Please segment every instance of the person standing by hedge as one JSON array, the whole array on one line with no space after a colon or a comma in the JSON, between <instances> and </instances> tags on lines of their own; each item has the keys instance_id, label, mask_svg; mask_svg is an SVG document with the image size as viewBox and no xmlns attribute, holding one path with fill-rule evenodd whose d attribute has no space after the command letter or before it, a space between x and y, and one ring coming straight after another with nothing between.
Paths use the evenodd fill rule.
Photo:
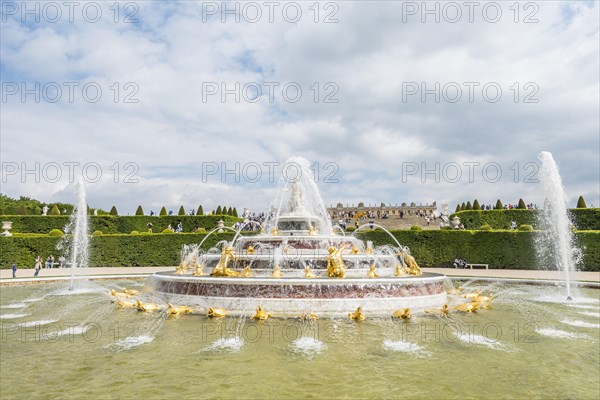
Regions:
<instances>
[{"instance_id":1,"label":"person standing by hedge","mask_svg":"<svg viewBox=\"0 0 600 400\"><path fill-rule=\"evenodd\" d=\"M13 262L12 267L12 272L13 278L16 278L17 265L16 262L17 261Z\"/></svg>"},{"instance_id":2,"label":"person standing by hedge","mask_svg":"<svg viewBox=\"0 0 600 400\"><path fill-rule=\"evenodd\" d=\"M35 270L34 277L37 277L42 267L42 261L41 256L38 255L37 259L36 257Z\"/></svg>"}]
</instances>

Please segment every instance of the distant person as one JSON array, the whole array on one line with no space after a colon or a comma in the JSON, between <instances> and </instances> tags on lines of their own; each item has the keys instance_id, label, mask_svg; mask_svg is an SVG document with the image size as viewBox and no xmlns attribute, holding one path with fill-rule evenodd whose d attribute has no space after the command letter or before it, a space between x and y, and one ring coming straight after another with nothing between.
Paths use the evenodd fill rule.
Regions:
<instances>
[{"instance_id":1,"label":"distant person","mask_svg":"<svg viewBox=\"0 0 600 400\"><path fill-rule=\"evenodd\" d=\"M153 224L149 222L147 225L148 232L151 233L152 233Z\"/></svg>"},{"instance_id":2,"label":"distant person","mask_svg":"<svg viewBox=\"0 0 600 400\"><path fill-rule=\"evenodd\" d=\"M13 262L12 267L12 274L13 278L16 278L17 265L16 262Z\"/></svg>"},{"instance_id":3,"label":"distant person","mask_svg":"<svg viewBox=\"0 0 600 400\"><path fill-rule=\"evenodd\" d=\"M48 269L52 268L51 265L51 260L50 256L48 256L45 263L45 268Z\"/></svg>"},{"instance_id":4,"label":"distant person","mask_svg":"<svg viewBox=\"0 0 600 400\"><path fill-rule=\"evenodd\" d=\"M152 215L153 217L154 213L151 209L150 214L151 217Z\"/></svg>"},{"instance_id":5,"label":"distant person","mask_svg":"<svg viewBox=\"0 0 600 400\"><path fill-rule=\"evenodd\" d=\"M515 221L513 219L511 222L510 229L512 230L516 229L517 225Z\"/></svg>"},{"instance_id":6,"label":"distant person","mask_svg":"<svg viewBox=\"0 0 600 400\"><path fill-rule=\"evenodd\" d=\"M65 268L66 266L65 264L66 260L64 256L65 255L61 255L58 260L59 260L59 268Z\"/></svg>"},{"instance_id":7,"label":"distant person","mask_svg":"<svg viewBox=\"0 0 600 400\"><path fill-rule=\"evenodd\" d=\"M41 256L39 256L36 258L35 269L34 277L37 277L42 267L42 261Z\"/></svg>"}]
</instances>

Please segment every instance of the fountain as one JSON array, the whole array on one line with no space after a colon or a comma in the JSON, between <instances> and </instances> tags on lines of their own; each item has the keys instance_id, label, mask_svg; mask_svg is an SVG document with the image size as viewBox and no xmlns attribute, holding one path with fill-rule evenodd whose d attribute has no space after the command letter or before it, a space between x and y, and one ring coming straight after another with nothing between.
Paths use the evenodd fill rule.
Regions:
<instances>
[{"instance_id":1,"label":"fountain","mask_svg":"<svg viewBox=\"0 0 600 400\"><path fill-rule=\"evenodd\" d=\"M59 243L58 249L66 248L66 257L70 263L71 280L69 290L73 291L76 277L80 268L88 267L89 233L87 211L86 192L83 180L78 181L78 201L71 215L69 222L65 228L65 242ZM71 234L70 239L68 234Z\"/></svg>"},{"instance_id":2,"label":"fountain","mask_svg":"<svg viewBox=\"0 0 600 400\"><path fill-rule=\"evenodd\" d=\"M542 162L540 177L546 200L543 212L539 214L541 219L540 224L543 228L542 239L539 248L540 255L554 254L554 261L563 272L565 281L568 300L572 300L571 275L575 269L576 259L576 250L573 244L572 224L567 213L568 201L558 169L554 159L550 152L543 151L538 155Z\"/></svg>"},{"instance_id":3,"label":"fountain","mask_svg":"<svg viewBox=\"0 0 600 400\"><path fill-rule=\"evenodd\" d=\"M376 248L354 236L334 233L330 219L315 182L308 162L300 158L290 158L285 165L293 165L297 176L282 178L279 183L277 195L272 203L266 220L259 234L244 236L239 230L231 242L222 242L204 253L196 246L192 254L187 246L176 272L162 272L154 274L147 283L153 294L167 303L210 309L223 309L234 315L251 315L257 308L278 316L298 316L302 314L315 314L332 317L345 316L359 309L369 315L390 315L394 310L410 308L416 312L431 308L441 308L448 300L445 286L448 281L445 275L422 272L407 248L400 245L392 235L397 246L386 245Z\"/></svg>"}]
</instances>

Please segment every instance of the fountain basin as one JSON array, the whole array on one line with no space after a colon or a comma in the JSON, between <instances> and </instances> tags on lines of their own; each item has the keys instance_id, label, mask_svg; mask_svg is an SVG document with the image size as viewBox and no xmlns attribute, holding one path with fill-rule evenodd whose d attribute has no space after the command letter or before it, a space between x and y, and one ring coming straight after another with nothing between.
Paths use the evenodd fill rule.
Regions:
<instances>
[{"instance_id":1,"label":"fountain basin","mask_svg":"<svg viewBox=\"0 0 600 400\"><path fill-rule=\"evenodd\" d=\"M233 315L242 315L251 314L259 305L276 316L298 316L303 313L309 312L328 317L344 317L358 307L362 307L363 311L378 315L389 315L395 310L408 307L416 311L428 308L439 308L448 302L444 284L447 280L446 275L427 273L420 276L390 277L372 279L366 278L317 278L311 279L291 277L282 278L260 277L241 278L180 275L169 272L160 272L150 277L147 283L153 294L167 302L196 307L226 308Z\"/></svg>"}]
</instances>

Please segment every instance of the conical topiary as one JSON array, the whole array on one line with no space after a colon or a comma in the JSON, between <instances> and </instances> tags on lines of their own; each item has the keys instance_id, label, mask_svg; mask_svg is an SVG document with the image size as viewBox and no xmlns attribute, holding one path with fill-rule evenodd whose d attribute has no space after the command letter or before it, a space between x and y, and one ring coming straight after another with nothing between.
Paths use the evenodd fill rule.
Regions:
<instances>
[{"instance_id":1,"label":"conical topiary","mask_svg":"<svg viewBox=\"0 0 600 400\"><path fill-rule=\"evenodd\" d=\"M143 216L144 214L144 213L143 209L141 205L140 204L136 210L135 215L138 216Z\"/></svg>"},{"instance_id":2,"label":"conical topiary","mask_svg":"<svg viewBox=\"0 0 600 400\"><path fill-rule=\"evenodd\" d=\"M167 211L165 207L163 206L160 211L159 214L161 216L167 216Z\"/></svg>"},{"instance_id":3,"label":"conical topiary","mask_svg":"<svg viewBox=\"0 0 600 400\"><path fill-rule=\"evenodd\" d=\"M233 209L232 215L237 218L238 217L238 213L235 207Z\"/></svg>"},{"instance_id":4,"label":"conical topiary","mask_svg":"<svg viewBox=\"0 0 600 400\"><path fill-rule=\"evenodd\" d=\"M26 206L23 204L19 204L16 209L16 215L28 215L28 212Z\"/></svg>"},{"instance_id":5,"label":"conical topiary","mask_svg":"<svg viewBox=\"0 0 600 400\"><path fill-rule=\"evenodd\" d=\"M178 212L179 213L177 214L181 216L186 215L185 212L185 210L183 206L180 206L180 208Z\"/></svg>"},{"instance_id":6,"label":"conical topiary","mask_svg":"<svg viewBox=\"0 0 600 400\"><path fill-rule=\"evenodd\" d=\"M473 208L469 200L466 205L466 210L473 210Z\"/></svg>"},{"instance_id":7,"label":"conical topiary","mask_svg":"<svg viewBox=\"0 0 600 400\"><path fill-rule=\"evenodd\" d=\"M218 206L215 212L216 215L218 215L222 214L222 210L221 206Z\"/></svg>"},{"instance_id":8,"label":"conical topiary","mask_svg":"<svg viewBox=\"0 0 600 400\"><path fill-rule=\"evenodd\" d=\"M231 207L229 207L227 211L227 215L232 216L233 214L233 208Z\"/></svg>"},{"instance_id":9,"label":"conical topiary","mask_svg":"<svg viewBox=\"0 0 600 400\"><path fill-rule=\"evenodd\" d=\"M495 206L495 209L503 209L503 205L500 199L498 199Z\"/></svg>"},{"instance_id":10,"label":"conical topiary","mask_svg":"<svg viewBox=\"0 0 600 400\"><path fill-rule=\"evenodd\" d=\"M461 205L461 211L465 211L466 209L466 204L463 202Z\"/></svg>"},{"instance_id":11,"label":"conical topiary","mask_svg":"<svg viewBox=\"0 0 600 400\"><path fill-rule=\"evenodd\" d=\"M477 199L475 199L473 203L473 209L476 210L480 210L481 208L481 207Z\"/></svg>"},{"instance_id":12,"label":"conical topiary","mask_svg":"<svg viewBox=\"0 0 600 400\"><path fill-rule=\"evenodd\" d=\"M526 209L527 207L523 199L521 197L518 202L517 210L518 209Z\"/></svg>"},{"instance_id":13,"label":"conical topiary","mask_svg":"<svg viewBox=\"0 0 600 400\"><path fill-rule=\"evenodd\" d=\"M455 211L456 214L458 212L461 211L461 207L460 204L457 204Z\"/></svg>"},{"instance_id":14,"label":"conical topiary","mask_svg":"<svg viewBox=\"0 0 600 400\"><path fill-rule=\"evenodd\" d=\"M52 208L49 215L55 216L60 215L60 211L57 205L55 203Z\"/></svg>"},{"instance_id":15,"label":"conical topiary","mask_svg":"<svg viewBox=\"0 0 600 400\"><path fill-rule=\"evenodd\" d=\"M109 214L114 216L118 216L118 212L115 206L111 206L113 207L111 208Z\"/></svg>"},{"instance_id":16,"label":"conical topiary","mask_svg":"<svg viewBox=\"0 0 600 400\"><path fill-rule=\"evenodd\" d=\"M584 196L579 196L579 197L576 208L587 208L587 206L583 197Z\"/></svg>"},{"instance_id":17,"label":"conical topiary","mask_svg":"<svg viewBox=\"0 0 600 400\"><path fill-rule=\"evenodd\" d=\"M197 213L195 214L200 215L204 215L203 209L202 205L200 205L197 210Z\"/></svg>"}]
</instances>

